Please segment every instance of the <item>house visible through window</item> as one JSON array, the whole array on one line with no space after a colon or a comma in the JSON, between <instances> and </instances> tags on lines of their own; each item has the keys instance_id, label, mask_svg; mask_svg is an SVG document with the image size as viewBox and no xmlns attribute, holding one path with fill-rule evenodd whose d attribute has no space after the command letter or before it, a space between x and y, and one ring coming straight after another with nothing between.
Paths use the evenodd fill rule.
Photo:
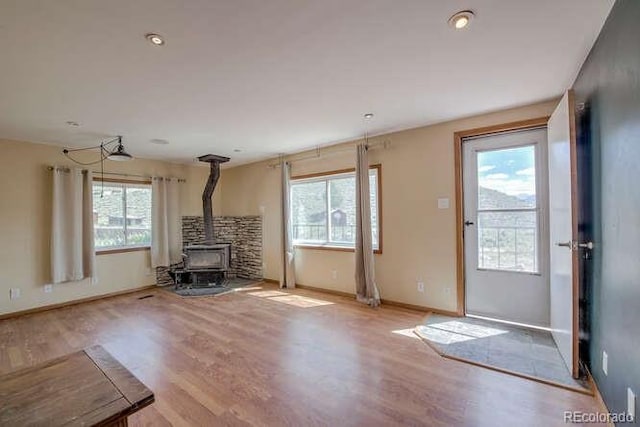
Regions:
<instances>
[{"instance_id":1,"label":"house visible through window","mask_svg":"<svg viewBox=\"0 0 640 427\"><path fill-rule=\"evenodd\" d=\"M147 184L111 182L100 182L96 181L93 185L93 215L96 250L100 250L137 247L149 247L151 243L151 185Z\"/></svg>"},{"instance_id":2,"label":"house visible through window","mask_svg":"<svg viewBox=\"0 0 640 427\"><path fill-rule=\"evenodd\" d=\"M355 244L356 230L356 207L355 172L350 171L306 178L293 179L291 185L291 216L294 244L299 245L353 248ZM369 170L371 201L372 234L374 250L380 250L379 193L379 179L380 169L378 165Z\"/></svg>"}]
</instances>

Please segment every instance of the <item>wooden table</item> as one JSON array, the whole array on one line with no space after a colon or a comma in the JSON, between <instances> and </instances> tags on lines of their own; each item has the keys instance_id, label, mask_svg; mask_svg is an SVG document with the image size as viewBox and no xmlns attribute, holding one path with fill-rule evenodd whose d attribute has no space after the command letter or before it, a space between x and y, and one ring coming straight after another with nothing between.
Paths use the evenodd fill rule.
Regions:
<instances>
[{"instance_id":1,"label":"wooden table","mask_svg":"<svg viewBox=\"0 0 640 427\"><path fill-rule=\"evenodd\" d=\"M127 416L154 402L154 394L105 350L100 345L87 349L0 377L0 426L59 426L63 425L76 426L127 426Z\"/></svg>"}]
</instances>

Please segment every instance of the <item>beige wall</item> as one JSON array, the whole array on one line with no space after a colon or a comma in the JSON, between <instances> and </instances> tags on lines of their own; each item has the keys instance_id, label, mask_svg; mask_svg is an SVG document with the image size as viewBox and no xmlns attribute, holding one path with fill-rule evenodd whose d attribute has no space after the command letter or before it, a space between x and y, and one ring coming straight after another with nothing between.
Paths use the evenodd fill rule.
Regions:
<instances>
[{"instance_id":1,"label":"beige wall","mask_svg":"<svg viewBox=\"0 0 640 427\"><path fill-rule=\"evenodd\" d=\"M149 252L145 251L97 256L98 284L92 285L88 280L54 285L53 293L44 293L43 285L50 282L49 265L50 210L51 206L51 171L46 170L49 165L72 165L61 153L60 147L22 142L0 140L0 192L1 196L0 215L0 314L11 312L139 287L155 283L155 275L150 272ZM180 165L166 162L136 159L130 162L105 162L106 170L110 172L181 177L187 180L182 193L183 215L202 215L201 194L208 172L206 167ZM21 288L21 298L14 300L9 300L9 288ZM217 190L214 202L214 211L220 213L222 192Z\"/></svg>"},{"instance_id":2,"label":"beige wall","mask_svg":"<svg viewBox=\"0 0 640 427\"><path fill-rule=\"evenodd\" d=\"M372 150L371 163L382 163L383 253L375 256L377 281L384 299L452 311L456 308L455 232L453 135L455 131L549 115L557 102L553 101L385 135L374 140L391 140L391 148ZM44 293L43 285L49 281L50 190L51 182L47 165L70 165L59 147L22 142L0 140L0 186L2 198L0 209L0 272L0 314L11 312L139 287L154 283L155 276L149 272L149 252L137 252L98 256L98 284L92 285L86 281L55 285L53 293ZM269 168L267 161L224 170L214 196L214 213L229 215L263 215L264 277L277 280L280 276L281 227L279 169ZM297 280L300 284L353 293L355 288L353 253L298 248L296 252ZM106 162L109 172L182 177L187 180L182 195L183 215L202 215L201 195L208 173L207 167L137 159L126 163ZM354 156L351 150L293 163L293 175L354 167ZM437 198L450 197L451 209L437 210ZM22 298L9 301L9 288L21 288ZM425 293L417 293L416 280L425 282Z\"/></svg>"},{"instance_id":3,"label":"beige wall","mask_svg":"<svg viewBox=\"0 0 640 427\"><path fill-rule=\"evenodd\" d=\"M538 104L375 137L375 141L391 141L390 148L372 150L369 162L382 164L383 254L375 255L377 280L383 299L452 311L456 311L456 274L454 165L453 134L458 131L550 115L557 100ZM230 215L260 214L263 207L265 278L276 279L280 278L280 232L281 228L279 170L267 167L267 161L224 170L222 176L224 191L222 202L223 213ZM296 253L296 275L299 284L353 293L355 289L353 253L297 248ZM315 159L293 162L292 175L329 171L354 166L355 160L353 152L347 151ZM446 210L437 209L437 198L449 198L452 206ZM418 293L416 283L419 279L425 283L425 293Z\"/></svg>"}]
</instances>

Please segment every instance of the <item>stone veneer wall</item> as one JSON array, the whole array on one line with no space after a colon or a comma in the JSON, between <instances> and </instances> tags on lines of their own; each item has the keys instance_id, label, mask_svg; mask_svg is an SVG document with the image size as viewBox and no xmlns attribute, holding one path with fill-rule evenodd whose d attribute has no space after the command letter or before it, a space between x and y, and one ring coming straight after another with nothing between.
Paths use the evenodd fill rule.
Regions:
<instances>
[{"instance_id":1,"label":"stone veneer wall","mask_svg":"<svg viewBox=\"0 0 640 427\"><path fill-rule=\"evenodd\" d=\"M216 216L214 220L214 235L217 243L232 243L230 268L227 273L227 277L238 277L250 279L262 279L262 216ZM183 216L182 221L182 229L183 245L198 244L204 243L204 221L202 216ZM168 267L158 267L156 273L158 285L172 284L173 280L168 274Z\"/></svg>"}]
</instances>

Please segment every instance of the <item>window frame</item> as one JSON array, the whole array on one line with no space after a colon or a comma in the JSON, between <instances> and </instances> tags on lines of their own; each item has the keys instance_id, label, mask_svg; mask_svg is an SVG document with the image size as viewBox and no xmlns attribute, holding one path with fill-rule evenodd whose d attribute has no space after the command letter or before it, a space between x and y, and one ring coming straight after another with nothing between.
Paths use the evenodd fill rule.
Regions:
<instances>
[{"instance_id":1,"label":"window frame","mask_svg":"<svg viewBox=\"0 0 640 427\"><path fill-rule=\"evenodd\" d=\"M383 233L382 200L382 164L369 165L369 171L376 170L377 176L377 203L378 235L378 248L374 249L375 254L383 254ZM355 168L348 168L346 169L332 170L332 171L292 176L290 180L292 184L297 181L306 181L313 182L314 180L323 181L329 179L333 176L355 173ZM331 242L323 243L294 243L294 247L304 249L321 250L325 250L343 252L355 252L355 247L340 245Z\"/></svg>"},{"instance_id":2,"label":"window frame","mask_svg":"<svg viewBox=\"0 0 640 427\"><path fill-rule=\"evenodd\" d=\"M151 180L140 180L142 181L123 179L94 177L92 185L103 183L122 184L124 189L125 189L123 198L124 210L124 228L126 234L126 191L127 185L148 186L150 190L152 185ZM102 247L97 247L94 241L94 248L96 255L102 255L123 253L141 251L150 251L151 247L151 244L145 245L131 245ZM95 229L95 223L94 225L94 231Z\"/></svg>"}]
</instances>

